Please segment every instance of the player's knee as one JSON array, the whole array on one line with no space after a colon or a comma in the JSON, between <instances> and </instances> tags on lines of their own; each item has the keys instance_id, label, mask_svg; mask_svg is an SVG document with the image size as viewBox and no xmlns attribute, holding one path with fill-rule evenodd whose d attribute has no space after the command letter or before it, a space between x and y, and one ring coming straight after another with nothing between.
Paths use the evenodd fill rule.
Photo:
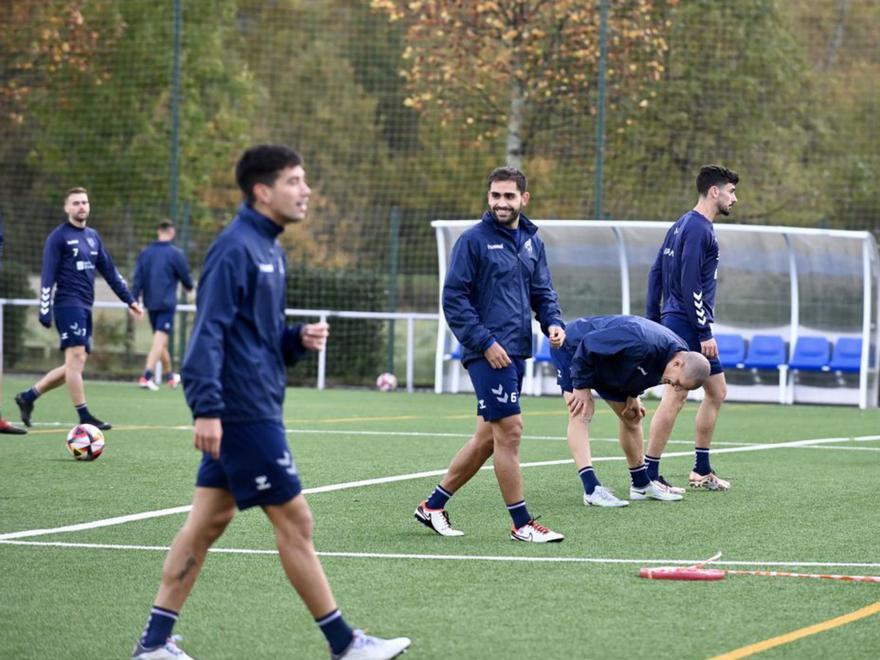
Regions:
<instances>
[{"instance_id":1,"label":"player's knee","mask_svg":"<svg viewBox=\"0 0 880 660\"><path fill-rule=\"evenodd\" d=\"M495 425L494 441L496 445L509 446L517 449L521 441L523 429L523 424L521 416L517 415L503 419Z\"/></svg>"},{"instance_id":2,"label":"player's knee","mask_svg":"<svg viewBox=\"0 0 880 660\"><path fill-rule=\"evenodd\" d=\"M706 397L712 403L717 407L719 407L727 397L728 391L726 385L723 385L718 388L714 389L711 393L707 392Z\"/></svg>"},{"instance_id":3,"label":"player's knee","mask_svg":"<svg viewBox=\"0 0 880 660\"><path fill-rule=\"evenodd\" d=\"M87 358L87 353L84 350L80 351L69 351L65 357L65 365L67 369L72 369L82 371L85 365Z\"/></svg>"},{"instance_id":4,"label":"player's knee","mask_svg":"<svg viewBox=\"0 0 880 660\"><path fill-rule=\"evenodd\" d=\"M279 543L289 547L293 547L305 544L311 544L313 535L314 525L314 519L310 509L311 508L307 507L298 507L294 510L289 511L281 525L276 525L276 531Z\"/></svg>"}]
</instances>

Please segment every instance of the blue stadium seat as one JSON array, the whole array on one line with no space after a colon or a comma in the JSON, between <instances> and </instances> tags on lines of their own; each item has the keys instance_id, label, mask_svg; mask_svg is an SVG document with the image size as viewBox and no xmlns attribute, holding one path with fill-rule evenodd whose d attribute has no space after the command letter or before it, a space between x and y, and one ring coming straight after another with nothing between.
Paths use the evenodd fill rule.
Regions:
<instances>
[{"instance_id":1,"label":"blue stadium seat","mask_svg":"<svg viewBox=\"0 0 880 660\"><path fill-rule=\"evenodd\" d=\"M719 334L715 336L718 349L718 356L720 361L725 368L743 368L745 359L745 340L741 335L735 334Z\"/></svg>"},{"instance_id":2,"label":"blue stadium seat","mask_svg":"<svg viewBox=\"0 0 880 660\"><path fill-rule=\"evenodd\" d=\"M842 372L856 373L860 371L861 363L862 341L862 337L840 337L835 344L831 360L828 365L831 371Z\"/></svg>"},{"instance_id":3,"label":"blue stadium seat","mask_svg":"<svg viewBox=\"0 0 880 660\"><path fill-rule=\"evenodd\" d=\"M743 365L754 370L777 370L779 375L778 388L778 400L780 404L789 403L789 395L787 390L788 370L785 340L780 335L754 335L749 342L747 353Z\"/></svg>"},{"instance_id":4,"label":"blue stadium seat","mask_svg":"<svg viewBox=\"0 0 880 660\"><path fill-rule=\"evenodd\" d=\"M785 342L780 335L754 335L749 342L748 350L744 363L745 367L756 369L778 369L780 365L785 365L787 361Z\"/></svg>"},{"instance_id":5,"label":"blue stadium seat","mask_svg":"<svg viewBox=\"0 0 880 660\"><path fill-rule=\"evenodd\" d=\"M827 371L830 355L830 343L826 337L820 336L804 336L797 340L789 366L790 370L807 371Z\"/></svg>"}]
</instances>

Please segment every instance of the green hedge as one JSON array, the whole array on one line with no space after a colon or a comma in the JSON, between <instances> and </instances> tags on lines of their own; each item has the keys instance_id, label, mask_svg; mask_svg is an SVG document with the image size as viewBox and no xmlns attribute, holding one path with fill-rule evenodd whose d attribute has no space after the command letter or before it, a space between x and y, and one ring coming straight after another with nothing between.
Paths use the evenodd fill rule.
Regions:
<instances>
[{"instance_id":1,"label":"green hedge","mask_svg":"<svg viewBox=\"0 0 880 660\"><path fill-rule=\"evenodd\" d=\"M3 350L6 366L13 367L23 356L26 329L26 317L28 313L37 313L35 307L5 306L3 313ZM0 298L36 298L35 294L29 285L27 268L21 263L6 261L0 267Z\"/></svg>"},{"instance_id":2,"label":"green hedge","mask_svg":"<svg viewBox=\"0 0 880 660\"><path fill-rule=\"evenodd\" d=\"M294 266L288 269L287 307L357 311L374 311L384 309L387 303L387 275L375 271L359 270L329 270L307 266ZM329 347L327 352L326 375L328 384L371 385L378 374L384 370L387 321L330 318L331 328ZM313 383L317 367L317 356L311 354L301 360L289 374L291 384Z\"/></svg>"}]
</instances>

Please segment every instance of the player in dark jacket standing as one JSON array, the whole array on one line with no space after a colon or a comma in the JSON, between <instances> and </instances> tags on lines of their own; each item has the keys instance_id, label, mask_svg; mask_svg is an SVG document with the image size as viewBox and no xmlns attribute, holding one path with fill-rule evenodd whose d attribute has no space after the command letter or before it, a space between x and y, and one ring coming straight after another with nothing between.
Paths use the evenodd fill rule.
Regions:
<instances>
[{"instance_id":1,"label":"player in dark jacket standing","mask_svg":"<svg viewBox=\"0 0 880 660\"><path fill-rule=\"evenodd\" d=\"M167 384L171 387L176 387L181 379L173 371L168 346L169 338L172 332L177 300L178 282L188 291L194 289L186 257L172 242L175 235L175 228L169 220L163 220L157 227L157 239L140 253L136 263L132 284L132 294L137 300L143 292L144 306L148 312L153 333L153 342L147 357L144 373L138 380L139 387L154 391L159 389L154 379L154 368L160 359Z\"/></svg>"},{"instance_id":2,"label":"player in dark jacket standing","mask_svg":"<svg viewBox=\"0 0 880 660\"><path fill-rule=\"evenodd\" d=\"M0 415L0 433L5 434L10 434L21 435L27 433L26 429L21 428L10 423ZM2 259L3 253L4 242L3 221L2 216L0 216L0 259ZM2 398L2 364L0 364L0 398ZM0 360L2 360L2 346L0 346Z\"/></svg>"},{"instance_id":3,"label":"player in dark jacket standing","mask_svg":"<svg viewBox=\"0 0 880 660\"><path fill-rule=\"evenodd\" d=\"M218 237L208 250L197 294L197 313L182 372L185 395L195 420L194 446L203 452L190 513L166 557L161 583L143 634L132 655L143 660L190 659L176 644L170 634L211 546L220 537L238 509L261 506L273 526L282 567L328 641L332 657L368 660L394 658L411 644L408 638L384 640L350 629L340 613L312 542L312 515L300 485L298 471L286 441L282 412L286 381L284 368L307 350L323 350L329 330L325 323L285 326L286 256L277 239L287 225L301 221L306 215L310 191L299 154L283 146L262 145L246 150L236 166L236 179L246 199L232 223Z\"/></svg>"},{"instance_id":4,"label":"player in dark jacket standing","mask_svg":"<svg viewBox=\"0 0 880 660\"><path fill-rule=\"evenodd\" d=\"M645 412L639 397L647 389L663 382L676 391L688 391L700 387L709 376L709 362L698 352L689 350L687 344L673 332L659 324L640 317L621 315L581 318L567 325L565 341L560 349L551 349L552 359L557 370L558 381L569 410L568 443L584 489L583 504L607 507L627 506L628 502L617 498L599 482L592 465L589 438L589 425L594 413L594 402L591 390L595 389L619 418L619 441L628 462L631 481L630 498L634 500L654 499L664 501L677 501L683 497L655 479L650 479L645 465L642 422Z\"/></svg>"},{"instance_id":5,"label":"player in dark jacket standing","mask_svg":"<svg viewBox=\"0 0 880 660\"><path fill-rule=\"evenodd\" d=\"M41 280L39 320L44 327L51 327L54 310L55 325L60 337L60 347L65 356L65 364L53 369L29 389L14 397L25 425L30 426L35 400L41 395L66 383L80 422L92 424L103 430L111 429L111 425L93 416L87 409L83 379L84 367L92 348L92 308L94 303L95 271L99 271L117 296L128 305L130 314L137 319L143 318L143 310L128 290L125 280L116 268L97 231L86 226L91 209L87 191L83 187L69 189L65 196L64 209L68 216L67 221L51 232L45 241Z\"/></svg>"},{"instance_id":6,"label":"player in dark jacket standing","mask_svg":"<svg viewBox=\"0 0 880 660\"><path fill-rule=\"evenodd\" d=\"M712 469L709 456L711 442L719 411L727 392L726 381L712 330L719 259L719 250L713 224L718 215L727 216L737 201L736 186L739 180L737 173L716 164L702 167L696 181L699 197L695 208L678 219L668 231L649 275L646 310L647 318L662 323L684 339L691 350L699 351L709 359L712 374L704 386L705 396L698 409L695 426L695 465L689 476L689 485L693 488L722 491L729 489L731 483L718 477ZM676 417L686 401L687 392L666 387L660 406L651 421L646 459L650 478L667 483L659 473L659 462L673 429ZM675 492L683 493L684 489L672 487Z\"/></svg>"},{"instance_id":7,"label":"player in dark jacket standing","mask_svg":"<svg viewBox=\"0 0 880 660\"><path fill-rule=\"evenodd\" d=\"M447 473L429 497L415 509L416 519L442 536L460 536L462 532L451 527L445 507L450 497L470 479L491 455L502 495L513 522L510 537L515 540L541 543L562 541L564 536L535 522L525 504L519 458L519 449L523 426L519 402L526 361L532 354L531 309L554 347L561 345L565 336L564 325L547 263L544 245L537 235L537 228L521 211L530 199L525 175L514 167L500 167L491 173L488 180L488 210L479 223L462 234L453 248L448 272L443 289L443 309L447 323L462 346L462 363L467 369L477 397L477 425L475 435L454 457Z\"/></svg>"}]
</instances>

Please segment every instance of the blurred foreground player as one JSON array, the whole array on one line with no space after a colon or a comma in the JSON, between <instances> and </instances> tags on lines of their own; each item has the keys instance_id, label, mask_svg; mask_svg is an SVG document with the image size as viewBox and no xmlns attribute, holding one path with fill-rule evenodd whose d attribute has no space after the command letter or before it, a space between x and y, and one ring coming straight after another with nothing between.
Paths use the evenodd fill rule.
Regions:
<instances>
[{"instance_id":1,"label":"blurred foreground player","mask_svg":"<svg viewBox=\"0 0 880 660\"><path fill-rule=\"evenodd\" d=\"M282 412L285 389L285 368L307 350L323 350L329 330L325 323L285 326L286 256L277 239L287 224L300 222L306 215L310 191L299 154L284 146L262 145L246 150L236 166L236 179L246 199L233 222L223 231L208 250L197 294L197 313L182 373L186 398L195 419L194 447L203 452L191 509L166 558L160 586L145 629L131 657L147 660L191 658L178 647L171 631L213 543L221 536L238 509L261 506L273 527L284 572L329 642L331 657L355 660L394 658L410 646L409 638L383 640L350 628L340 613L312 542L313 521L285 435Z\"/></svg>"}]
</instances>

